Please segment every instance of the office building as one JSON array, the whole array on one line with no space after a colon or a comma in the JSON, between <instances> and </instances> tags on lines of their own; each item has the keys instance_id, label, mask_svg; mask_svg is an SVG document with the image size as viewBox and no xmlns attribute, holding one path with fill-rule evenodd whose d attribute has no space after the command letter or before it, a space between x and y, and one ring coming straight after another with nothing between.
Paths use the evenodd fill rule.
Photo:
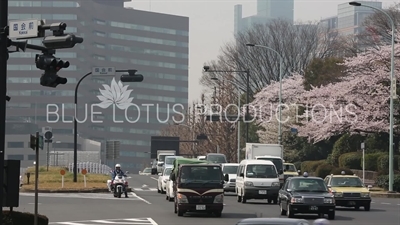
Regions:
<instances>
[{"instance_id":1,"label":"office building","mask_svg":"<svg viewBox=\"0 0 400 225\"><path fill-rule=\"evenodd\" d=\"M292 22L294 21L294 0L257 0L257 14L252 16L246 17L243 18L242 13L242 5L234 5L234 33L237 34L240 32L243 32L250 28L256 24L262 24L267 23L270 19L281 19L286 20Z\"/></svg>"},{"instance_id":2,"label":"office building","mask_svg":"<svg viewBox=\"0 0 400 225\"><path fill-rule=\"evenodd\" d=\"M104 94L100 92L110 86L113 78L118 82L121 72L114 76L90 76L83 80L78 91L78 133L80 137L101 142L111 139L120 141L121 145L119 162L128 170L133 172L143 168L143 159L149 158L151 135L157 135L164 124L161 120L166 121L172 117L172 108L174 104L181 104L187 108L188 96L188 58L189 18L125 8L123 3L129 0L115 0L25 1L9 0L9 20L44 19L48 23L63 22L67 24L67 32L74 33L84 38L84 42L71 49L57 50L55 56L70 62L70 67L61 70L58 74L68 79L68 83L55 88L41 87L39 80L42 72L36 68L34 61L35 55L41 53L33 50L11 54L8 63L8 88L7 92L11 99L7 104L7 120L35 123L39 127L52 126L54 136L70 135L72 141L74 108L74 91L79 79L92 70L93 67L108 66L118 69L135 69L146 78L140 83L124 83L130 86L124 90L130 90L131 103L137 106L126 109L126 105L110 105L106 109L96 106ZM41 45L41 39L31 39L28 43ZM147 110L146 104L153 104ZM103 150L102 154L103 162L105 155Z\"/></svg>"},{"instance_id":3,"label":"office building","mask_svg":"<svg viewBox=\"0 0 400 225\"><path fill-rule=\"evenodd\" d=\"M364 31L365 27L363 23L367 17L375 13L376 10L366 7L358 7L352 6L347 3L342 4L338 5L338 11L337 16L322 19L321 22L329 28L332 29L337 29L338 32L343 35L355 35L360 33ZM360 1L364 5L369 5L377 8L382 9L382 2L372 1Z\"/></svg>"}]
</instances>

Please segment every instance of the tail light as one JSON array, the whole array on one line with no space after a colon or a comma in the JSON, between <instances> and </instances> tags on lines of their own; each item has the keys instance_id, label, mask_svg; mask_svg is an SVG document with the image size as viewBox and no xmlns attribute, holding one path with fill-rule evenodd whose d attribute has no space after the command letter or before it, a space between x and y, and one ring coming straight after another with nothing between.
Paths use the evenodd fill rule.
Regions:
<instances>
[{"instance_id":1,"label":"tail light","mask_svg":"<svg viewBox=\"0 0 400 225\"><path fill-rule=\"evenodd\" d=\"M125 185L128 185L128 181L125 181Z\"/></svg>"}]
</instances>

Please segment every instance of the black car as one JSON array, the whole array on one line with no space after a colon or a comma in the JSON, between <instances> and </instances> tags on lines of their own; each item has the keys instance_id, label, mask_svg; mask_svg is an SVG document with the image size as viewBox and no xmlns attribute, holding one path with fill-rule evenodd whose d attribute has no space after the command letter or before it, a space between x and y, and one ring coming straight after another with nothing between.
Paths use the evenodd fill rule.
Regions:
<instances>
[{"instance_id":1,"label":"black car","mask_svg":"<svg viewBox=\"0 0 400 225\"><path fill-rule=\"evenodd\" d=\"M334 197L330 192L323 179L318 177L309 177L307 173L304 173L304 175L300 177L289 177L286 181L282 188L279 192L279 196L278 201L281 211L281 215L287 215L290 219L296 214L317 214L322 217L326 214L328 215L328 219L334 220L335 216L335 201Z\"/></svg>"}]
</instances>

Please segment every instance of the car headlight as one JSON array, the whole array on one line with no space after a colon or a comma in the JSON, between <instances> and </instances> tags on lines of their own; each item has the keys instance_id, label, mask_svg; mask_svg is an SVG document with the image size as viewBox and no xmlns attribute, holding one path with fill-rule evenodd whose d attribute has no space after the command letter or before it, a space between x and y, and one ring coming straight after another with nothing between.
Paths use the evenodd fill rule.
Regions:
<instances>
[{"instance_id":1,"label":"car headlight","mask_svg":"<svg viewBox=\"0 0 400 225\"><path fill-rule=\"evenodd\" d=\"M254 186L252 182L247 181L247 182L244 183L245 186Z\"/></svg>"},{"instance_id":2,"label":"car headlight","mask_svg":"<svg viewBox=\"0 0 400 225\"><path fill-rule=\"evenodd\" d=\"M303 203L303 198L292 198L291 201L291 203Z\"/></svg>"},{"instance_id":3,"label":"car headlight","mask_svg":"<svg viewBox=\"0 0 400 225\"><path fill-rule=\"evenodd\" d=\"M177 194L177 199L178 203L188 203L188 200L186 196L182 194Z\"/></svg>"},{"instance_id":4,"label":"car headlight","mask_svg":"<svg viewBox=\"0 0 400 225\"><path fill-rule=\"evenodd\" d=\"M218 194L220 195L215 196L213 204L214 203L223 203L224 199L224 195L222 194Z\"/></svg>"},{"instance_id":5,"label":"car headlight","mask_svg":"<svg viewBox=\"0 0 400 225\"><path fill-rule=\"evenodd\" d=\"M334 204L335 202L333 198L325 198L324 200L324 204Z\"/></svg>"},{"instance_id":6,"label":"car headlight","mask_svg":"<svg viewBox=\"0 0 400 225\"><path fill-rule=\"evenodd\" d=\"M363 192L362 194L361 192L361 197L366 198L366 197L370 197L370 193L368 192Z\"/></svg>"},{"instance_id":7,"label":"car headlight","mask_svg":"<svg viewBox=\"0 0 400 225\"><path fill-rule=\"evenodd\" d=\"M334 197L343 197L343 193L341 192L332 192L333 195L334 193Z\"/></svg>"},{"instance_id":8,"label":"car headlight","mask_svg":"<svg viewBox=\"0 0 400 225\"><path fill-rule=\"evenodd\" d=\"M274 187L278 186L279 187L280 186L280 182L274 182L270 185Z\"/></svg>"}]
</instances>

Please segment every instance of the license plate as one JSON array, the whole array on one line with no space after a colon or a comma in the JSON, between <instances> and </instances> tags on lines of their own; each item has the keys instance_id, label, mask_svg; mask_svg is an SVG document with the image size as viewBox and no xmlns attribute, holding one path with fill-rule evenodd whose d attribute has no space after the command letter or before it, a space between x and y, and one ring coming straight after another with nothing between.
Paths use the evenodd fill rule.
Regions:
<instances>
[{"instance_id":1,"label":"license plate","mask_svg":"<svg viewBox=\"0 0 400 225\"><path fill-rule=\"evenodd\" d=\"M318 209L318 207L316 206L312 206L311 205L310 210L315 211L319 210Z\"/></svg>"},{"instance_id":2,"label":"license plate","mask_svg":"<svg viewBox=\"0 0 400 225\"><path fill-rule=\"evenodd\" d=\"M196 210L206 210L206 206L204 205L196 205Z\"/></svg>"},{"instance_id":3,"label":"license plate","mask_svg":"<svg viewBox=\"0 0 400 225\"><path fill-rule=\"evenodd\" d=\"M351 201L347 204L351 205L355 205L357 204L353 201Z\"/></svg>"},{"instance_id":4,"label":"license plate","mask_svg":"<svg viewBox=\"0 0 400 225\"><path fill-rule=\"evenodd\" d=\"M266 193L267 195L267 191L265 190L259 190L259 194L265 195Z\"/></svg>"}]
</instances>

